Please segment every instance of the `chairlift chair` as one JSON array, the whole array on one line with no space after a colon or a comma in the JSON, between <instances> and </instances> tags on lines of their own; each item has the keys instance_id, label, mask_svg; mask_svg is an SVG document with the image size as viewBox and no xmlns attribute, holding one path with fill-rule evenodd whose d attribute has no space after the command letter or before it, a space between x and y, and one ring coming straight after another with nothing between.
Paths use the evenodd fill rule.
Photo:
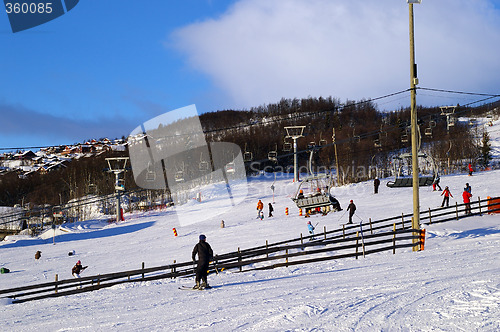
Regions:
<instances>
[{"instance_id":1,"label":"chairlift chair","mask_svg":"<svg viewBox=\"0 0 500 332\"><path fill-rule=\"evenodd\" d=\"M359 138L361 137L357 135L353 137L353 139L355 143L359 143L361 138Z\"/></svg>"},{"instance_id":2,"label":"chairlift chair","mask_svg":"<svg viewBox=\"0 0 500 332\"><path fill-rule=\"evenodd\" d=\"M176 182L180 182L184 181L184 172L182 171L177 171L175 174L175 180Z\"/></svg>"},{"instance_id":3,"label":"chairlift chair","mask_svg":"<svg viewBox=\"0 0 500 332\"><path fill-rule=\"evenodd\" d=\"M401 137L401 142L403 143L407 143L409 142L409 138L408 134L404 133L403 133Z\"/></svg>"},{"instance_id":4,"label":"chairlift chair","mask_svg":"<svg viewBox=\"0 0 500 332\"><path fill-rule=\"evenodd\" d=\"M253 153L251 152L244 152L243 158L244 160L244 162L249 162L253 160Z\"/></svg>"},{"instance_id":5,"label":"chairlift chair","mask_svg":"<svg viewBox=\"0 0 500 332\"><path fill-rule=\"evenodd\" d=\"M427 136L432 137L432 128L430 127L426 128L425 129L424 134Z\"/></svg>"},{"instance_id":6,"label":"chairlift chair","mask_svg":"<svg viewBox=\"0 0 500 332\"><path fill-rule=\"evenodd\" d=\"M288 152L292 150L292 143L288 142L284 142L283 146L283 150L284 152Z\"/></svg>"},{"instance_id":7,"label":"chairlift chair","mask_svg":"<svg viewBox=\"0 0 500 332\"><path fill-rule=\"evenodd\" d=\"M299 209L312 209L324 207L332 205L333 207L332 211L340 211L340 205L337 199L330 194L328 190L321 191L321 188L328 189L331 182L330 178L326 174L309 177L302 181L297 190L297 191L292 199ZM304 189L306 192L304 195Z\"/></svg>"},{"instance_id":8,"label":"chairlift chair","mask_svg":"<svg viewBox=\"0 0 500 332\"><path fill-rule=\"evenodd\" d=\"M377 148L381 148L382 146L381 141L380 143L380 139L375 139L374 142L374 146Z\"/></svg>"},{"instance_id":9,"label":"chairlift chair","mask_svg":"<svg viewBox=\"0 0 500 332\"><path fill-rule=\"evenodd\" d=\"M387 186L391 188L409 187L413 187L413 178L411 174L412 169L411 168L412 163L411 162L412 157L411 153L406 153L399 156L395 157L393 161L395 178L394 181L388 181ZM417 157L425 162L419 162L422 169L427 162L431 174L427 175L423 174L419 174L419 186L428 186L432 185L437 174L436 166L434 161L431 157L424 153L420 152ZM404 175L405 171L406 167L406 175Z\"/></svg>"},{"instance_id":10,"label":"chairlift chair","mask_svg":"<svg viewBox=\"0 0 500 332\"><path fill-rule=\"evenodd\" d=\"M156 179L156 173L153 168L151 162L148 162L147 170L146 175L146 181L151 182L155 181Z\"/></svg>"},{"instance_id":11,"label":"chairlift chair","mask_svg":"<svg viewBox=\"0 0 500 332\"><path fill-rule=\"evenodd\" d=\"M319 144L319 146L324 146L328 144L326 139L320 139Z\"/></svg>"},{"instance_id":12,"label":"chairlift chair","mask_svg":"<svg viewBox=\"0 0 500 332\"><path fill-rule=\"evenodd\" d=\"M233 162L229 162L225 167L226 173L231 174L235 173L235 163Z\"/></svg>"}]
</instances>

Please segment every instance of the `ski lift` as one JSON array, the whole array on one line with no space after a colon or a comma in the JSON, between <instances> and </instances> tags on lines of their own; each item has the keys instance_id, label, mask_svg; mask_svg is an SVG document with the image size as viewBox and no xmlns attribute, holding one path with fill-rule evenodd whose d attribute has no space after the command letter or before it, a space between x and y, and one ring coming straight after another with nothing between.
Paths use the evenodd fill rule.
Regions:
<instances>
[{"instance_id":1,"label":"ski lift","mask_svg":"<svg viewBox=\"0 0 500 332\"><path fill-rule=\"evenodd\" d=\"M284 152L288 152L292 150L292 143L288 142L285 141L283 145L283 150Z\"/></svg>"},{"instance_id":2,"label":"ski lift","mask_svg":"<svg viewBox=\"0 0 500 332\"><path fill-rule=\"evenodd\" d=\"M316 145L316 143L312 141L313 142L309 142L307 146L307 149L314 149L314 148Z\"/></svg>"},{"instance_id":3,"label":"ski lift","mask_svg":"<svg viewBox=\"0 0 500 332\"><path fill-rule=\"evenodd\" d=\"M320 139L319 144L319 146L324 146L328 144L326 139Z\"/></svg>"},{"instance_id":4,"label":"ski lift","mask_svg":"<svg viewBox=\"0 0 500 332\"><path fill-rule=\"evenodd\" d=\"M182 171L177 171L175 174L175 180L176 182L180 182L184 181L184 172Z\"/></svg>"},{"instance_id":5,"label":"ski lift","mask_svg":"<svg viewBox=\"0 0 500 332\"><path fill-rule=\"evenodd\" d=\"M395 177L394 181L388 181L387 186L391 188L408 187L413 187L412 164L412 157L411 153L404 153L394 158L393 161L394 173ZM424 153L418 153L419 163L420 167L424 172L423 174L419 174L419 186L431 186L437 174L436 165L431 157Z\"/></svg>"},{"instance_id":6,"label":"ski lift","mask_svg":"<svg viewBox=\"0 0 500 332\"><path fill-rule=\"evenodd\" d=\"M199 170L203 172L204 172L208 171L210 167L208 162L202 158L202 153L200 157Z\"/></svg>"},{"instance_id":7,"label":"ski lift","mask_svg":"<svg viewBox=\"0 0 500 332\"><path fill-rule=\"evenodd\" d=\"M377 148L381 148L382 146L380 139L375 139L374 142L374 146Z\"/></svg>"},{"instance_id":8,"label":"ski lift","mask_svg":"<svg viewBox=\"0 0 500 332\"><path fill-rule=\"evenodd\" d=\"M355 143L359 143L361 138L360 137L359 135L355 135L357 136L353 136L353 139Z\"/></svg>"},{"instance_id":9,"label":"ski lift","mask_svg":"<svg viewBox=\"0 0 500 332\"><path fill-rule=\"evenodd\" d=\"M231 174L235 173L235 163L233 162L228 162L230 163L226 164L225 169L226 173Z\"/></svg>"},{"instance_id":10,"label":"ski lift","mask_svg":"<svg viewBox=\"0 0 500 332\"><path fill-rule=\"evenodd\" d=\"M401 137L401 142L403 143L407 143L409 142L409 138L408 134L404 133L403 133Z\"/></svg>"},{"instance_id":11,"label":"ski lift","mask_svg":"<svg viewBox=\"0 0 500 332\"><path fill-rule=\"evenodd\" d=\"M276 145L275 150L271 151L268 152L268 158L270 161L277 162L277 147Z\"/></svg>"},{"instance_id":12,"label":"ski lift","mask_svg":"<svg viewBox=\"0 0 500 332\"><path fill-rule=\"evenodd\" d=\"M430 127L426 128L425 129L424 134L427 136L432 137L432 128Z\"/></svg>"},{"instance_id":13,"label":"ski lift","mask_svg":"<svg viewBox=\"0 0 500 332\"><path fill-rule=\"evenodd\" d=\"M252 152L247 151L247 143L245 143L245 151L243 155L243 158L244 162L249 162L253 160L253 156Z\"/></svg>"},{"instance_id":14,"label":"ski lift","mask_svg":"<svg viewBox=\"0 0 500 332\"><path fill-rule=\"evenodd\" d=\"M155 181L156 179L156 173L153 168L153 164L152 166L151 162L148 162L146 177L146 181L151 182Z\"/></svg>"},{"instance_id":15,"label":"ski lift","mask_svg":"<svg viewBox=\"0 0 500 332\"><path fill-rule=\"evenodd\" d=\"M329 193L329 185L331 184L331 180L327 174L323 174L321 175L312 176L302 181L297 190L297 191L292 199L299 209L313 210L313 209L325 207L329 206L333 206L333 211L340 211L341 209L338 200Z\"/></svg>"}]
</instances>

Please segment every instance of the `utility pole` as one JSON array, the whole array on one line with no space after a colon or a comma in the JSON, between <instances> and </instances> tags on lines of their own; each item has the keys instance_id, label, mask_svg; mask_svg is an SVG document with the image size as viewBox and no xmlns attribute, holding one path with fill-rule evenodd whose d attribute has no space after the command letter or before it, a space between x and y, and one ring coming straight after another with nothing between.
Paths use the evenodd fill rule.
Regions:
<instances>
[{"instance_id":1,"label":"utility pole","mask_svg":"<svg viewBox=\"0 0 500 332\"><path fill-rule=\"evenodd\" d=\"M418 82L415 60L414 33L413 6L414 3L420 3L422 0L407 0L409 7L409 28L410 50L410 73L411 95L411 125L412 147L412 173L413 177L412 181L413 189L413 209L412 228L416 230L420 230L420 217L419 212L420 208L419 199L419 179L418 156L418 136L417 121L416 98L416 86ZM414 244L419 241L417 231L413 235L413 242ZM413 251L418 251L418 247L413 245Z\"/></svg>"},{"instance_id":2,"label":"utility pole","mask_svg":"<svg viewBox=\"0 0 500 332\"><path fill-rule=\"evenodd\" d=\"M340 173L339 167L339 163L338 158L336 141L335 128L333 128L332 131L332 141L334 146L334 150L336 163L337 181L337 186L340 186L340 182L339 171Z\"/></svg>"}]
</instances>

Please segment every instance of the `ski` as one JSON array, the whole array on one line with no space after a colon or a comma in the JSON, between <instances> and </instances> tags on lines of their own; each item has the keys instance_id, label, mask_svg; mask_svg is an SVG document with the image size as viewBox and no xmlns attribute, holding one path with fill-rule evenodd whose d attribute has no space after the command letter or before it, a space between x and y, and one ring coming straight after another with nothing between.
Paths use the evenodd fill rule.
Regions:
<instances>
[{"instance_id":1,"label":"ski","mask_svg":"<svg viewBox=\"0 0 500 332\"><path fill-rule=\"evenodd\" d=\"M211 286L200 289L198 288L194 288L186 286L182 286L178 288L181 290L185 290L196 291L200 291L209 290L213 288L212 286L211 288Z\"/></svg>"}]
</instances>

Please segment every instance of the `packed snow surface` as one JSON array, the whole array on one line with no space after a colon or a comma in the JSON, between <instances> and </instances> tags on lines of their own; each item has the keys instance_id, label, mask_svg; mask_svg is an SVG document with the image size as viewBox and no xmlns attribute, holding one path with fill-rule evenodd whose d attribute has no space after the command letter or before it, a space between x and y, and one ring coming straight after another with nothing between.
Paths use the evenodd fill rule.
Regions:
<instances>
[{"instance_id":1,"label":"packed snow surface","mask_svg":"<svg viewBox=\"0 0 500 332\"><path fill-rule=\"evenodd\" d=\"M132 331L155 330L185 331L192 330L223 331L373 331L377 330L432 331L499 331L500 325L500 215L485 215L438 224L428 225L425 251L398 250L394 256L391 251L369 255L364 258L335 260L272 270L241 273L223 272L219 275L209 275L209 281L215 288L207 291L181 291L177 287L194 285L193 279L172 279L124 284L101 290L71 296L14 304L5 298L1 300L0 320L2 328L9 331ZM0 289L52 281L57 273L60 279L71 278L71 268L78 259L90 267L82 275L94 275L136 269L145 261L146 268L191 260L191 250L203 232L216 253L224 253L272 242L294 238L301 233L307 234L306 221L290 199L295 189L288 175L276 180L274 217L267 218L267 204L272 201L271 185L275 179L262 175L248 180L248 197L244 202L209 220L184 226L179 225L173 209L151 212L128 214L125 221L118 224L99 220L67 224L56 232L55 242L46 234L43 238L9 237L0 244L0 266L9 268L11 273L0 275ZM412 188L392 189L384 186L387 179L383 179L379 195L373 194L373 184L369 182L337 188L333 191L344 209L351 198L357 205L357 218L374 220L412 212ZM474 197L499 196L498 181L500 171L477 172L471 177L464 174L442 177L441 185L450 187L455 200L461 203L461 193L466 182L471 184ZM324 216L314 215L309 219L320 228L335 229L347 221L347 215L341 211ZM422 209L438 207L441 203L440 192L424 187L420 191ZM265 203L265 219L257 220L256 202L259 198ZM38 249L43 253L41 259L35 262L34 255ZM190 203L203 210L204 201ZM179 236L174 238L172 227L177 229ZM286 206L291 211L289 216L284 213ZM225 222L225 228L220 228L221 220ZM68 256L75 249L76 256Z\"/></svg>"}]
</instances>

